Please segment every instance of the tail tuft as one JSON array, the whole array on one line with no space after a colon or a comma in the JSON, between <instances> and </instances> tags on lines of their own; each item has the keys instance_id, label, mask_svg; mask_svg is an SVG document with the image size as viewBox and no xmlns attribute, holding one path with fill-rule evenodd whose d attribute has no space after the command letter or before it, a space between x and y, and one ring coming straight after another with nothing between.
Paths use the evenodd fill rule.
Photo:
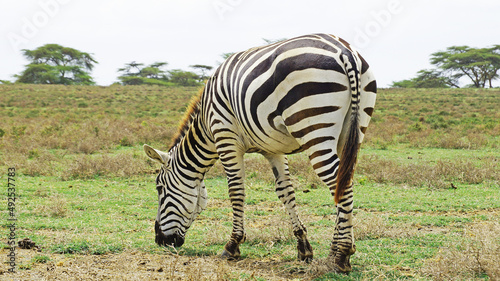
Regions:
<instances>
[{"instance_id":1,"label":"tail tuft","mask_svg":"<svg viewBox=\"0 0 500 281\"><path fill-rule=\"evenodd\" d=\"M354 168L357 160L357 155L359 147L359 140L358 119L357 115L351 115L351 122L347 139L346 139L340 159L338 174L337 179L337 185L334 199L336 204L338 204L343 195L346 188L350 186L353 176L354 172Z\"/></svg>"},{"instance_id":2,"label":"tail tuft","mask_svg":"<svg viewBox=\"0 0 500 281\"><path fill-rule=\"evenodd\" d=\"M359 147L360 132L359 131L359 117L360 87L360 71L358 68L357 57L352 55L350 56L344 55L340 57L344 63L347 75L348 75L351 86L351 113L348 132L341 155L337 177L337 185L334 199L337 205L345 192L345 191L351 184L357 159L357 155Z\"/></svg>"}]
</instances>

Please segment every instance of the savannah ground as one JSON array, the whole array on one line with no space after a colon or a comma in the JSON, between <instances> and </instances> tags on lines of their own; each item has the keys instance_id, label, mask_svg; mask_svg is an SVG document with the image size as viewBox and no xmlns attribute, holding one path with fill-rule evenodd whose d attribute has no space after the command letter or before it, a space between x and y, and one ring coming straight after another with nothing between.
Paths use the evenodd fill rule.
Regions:
<instances>
[{"instance_id":1,"label":"savannah ground","mask_svg":"<svg viewBox=\"0 0 500 281\"><path fill-rule=\"evenodd\" d=\"M334 225L335 208L328 190L314 174L305 155L291 155L289 159L301 217L308 228L309 238L315 252L315 259L310 265L296 261L296 243L283 207L274 192L272 172L263 157L251 154L246 157L246 213L247 241L241 246L242 260L228 262L218 257L230 234L232 217L224 174L219 163L205 176L209 199L208 206L189 230L184 247L177 249L160 248L154 242L154 220L157 209L157 196L154 184L156 164L146 158L142 150L143 142L165 151L191 96L197 94L198 88L113 86L109 87L4 85L0 89L0 173L3 189L0 203L2 212L0 280L312 280L500 280L500 90L450 89L383 89L379 91L375 112L360 153L355 179L355 233L357 252L352 257L353 272L347 276L328 273L325 264ZM7 264L9 225L7 186L10 167L16 168L16 241L29 237L40 249L16 249L16 274L9 273Z\"/></svg>"}]
</instances>

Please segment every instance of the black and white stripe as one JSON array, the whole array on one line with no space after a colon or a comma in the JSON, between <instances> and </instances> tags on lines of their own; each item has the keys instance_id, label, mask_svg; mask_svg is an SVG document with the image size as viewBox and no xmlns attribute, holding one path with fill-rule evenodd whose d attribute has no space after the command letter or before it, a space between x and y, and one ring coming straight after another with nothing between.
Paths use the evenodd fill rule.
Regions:
<instances>
[{"instance_id":1,"label":"black and white stripe","mask_svg":"<svg viewBox=\"0 0 500 281\"><path fill-rule=\"evenodd\" d=\"M331 254L335 271L350 271L349 257L355 250L352 228L352 176L358 148L363 138L372 113L376 97L376 83L367 63L347 42L335 36L324 34L312 34L233 54L212 75L199 99L191 107L190 118L186 118L180 135L166 154L145 145L145 150L149 157L163 163L162 169L156 181L159 191L159 208L156 225L157 234L156 241L160 244L182 245L185 233L195 218L206 206L206 192L203 183L203 175L219 158L227 175L230 199L233 209L233 233L222 254L229 258L239 257L239 244L245 240L244 221L243 217L245 200L243 155L248 152L262 153L270 162L276 178L276 193L287 209L298 243L298 255L301 260L310 260L313 255L306 229L298 217L295 208L295 197L289 175L286 155L303 151L308 155L314 170L330 189L337 204L337 224L333 234Z\"/></svg>"}]
</instances>

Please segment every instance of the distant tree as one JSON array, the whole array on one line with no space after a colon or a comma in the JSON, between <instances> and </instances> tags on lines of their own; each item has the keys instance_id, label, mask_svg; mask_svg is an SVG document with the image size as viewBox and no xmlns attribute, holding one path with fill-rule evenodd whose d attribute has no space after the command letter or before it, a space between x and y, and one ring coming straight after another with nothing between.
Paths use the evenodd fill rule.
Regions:
<instances>
[{"instance_id":1,"label":"distant tree","mask_svg":"<svg viewBox=\"0 0 500 281\"><path fill-rule=\"evenodd\" d=\"M34 50L22 49L23 54L30 62L22 73L14 76L17 83L42 84L58 84L73 85L77 84L86 85L91 85L95 84L89 73L97 62L90 54L56 44L47 44Z\"/></svg>"},{"instance_id":2,"label":"distant tree","mask_svg":"<svg viewBox=\"0 0 500 281\"><path fill-rule=\"evenodd\" d=\"M171 82L182 86L194 86L199 84L198 79L198 75L192 72L180 70L181 69L174 69L176 70L171 70L169 71L170 79Z\"/></svg>"},{"instance_id":3,"label":"distant tree","mask_svg":"<svg viewBox=\"0 0 500 281\"><path fill-rule=\"evenodd\" d=\"M393 81L392 84L388 87L395 88L415 88L415 84L413 80L414 79L408 79L404 80L398 81Z\"/></svg>"},{"instance_id":4,"label":"distant tree","mask_svg":"<svg viewBox=\"0 0 500 281\"><path fill-rule=\"evenodd\" d=\"M190 67L195 69L202 73L200 74L198 79L200 83L201 82L209 78L209 76L207 75L213 68L212 66L202 65L198 64L196 65L191 65Z\"/></svg>"},{"instance_id":5,"label":"distant tree","mask_svg":"<svg viewBox=\"0 0 500 281\"><path fill-rule=\"evenodd\" d=\"M156 62L146 67L142 68L140 75L141 76L146 78L159 80L166 81L168 80L165 70L161 69L162 68L168 64L169 63L163 62Z\"/></svg>"},{"instance_id":6,"label":"distant tree","mask_svg":"<svg viewBox=\"0 0 500 281\"><path fill-rule=\"evenodd\" d=\"M0 84L12 84L12 82L7 80L0 80Z\"/></svg>"},{"instance_id":7,"label":"distant tree","mask_svg":"<svg viewBox=\"0 0 500 281\"><path fill-rule=\"evenodd\" d=\"M220 61L216 61L216 64L219 65L220 65L225 61L231 56L236 53L232 52L228 52L230 53L224 53L220 54L221 59L222 57L222 62Z\"/></svg>"},{"instance_id":8,"label":"distant tree","mask_svg":"<svg viewBox=\"0 0 500 281\"><path fill-rule=\"evenodd\" d=\"M145 64L134 62L136 61L133 61L125 65L125 67L118 69L118 72L123 72L124 74L124 76L139 76L141 71L141 67Z\"/></svg>"},{"instance_id":9,"label":"distant tree","mask_svg":"<svg viewBox=\"0 0 500 281\"><path fill-rule=\"evenodd\" d=\"M221 56L223 59L224 60L228 59L228 58L234 54L236 53L234 52L228 52L230 53L225 53L221 54Z\"/></svg>"},{"instance_id":10,"label":"distant tree","mask_svg":"<svg viewBox=\"0 0 500 281\"><path fill-rule=\"evenodd\" d=\"M448 77L443 76L442 73L436 70L422 70L418 72L416 77L408 80L397 81L392 83L391 87L402 88L441 88L458 87L457 81Z\"/></svg>"},{"instance_id":11,"label":"distant tree","mask_svg":"<svg viewBox=\"0 0 500 281\"><path fill-rule=\"evenodd\" d=\"M157 62L145 67L143 63L138 63L134 61L125 65L125 67L118 69L118 72L124 73L118 77L122 84L127 85L140 85L144 84L157 85L168 85L169 78L168 78L166 70L161 69L169 63L165 62Z\"/></svg>"},{"instance_id":12,"label":"distant tree","mask_svg":"<svg viewBox=\"0 0 500 281\"><path fill-rule=\"evenodd\" d=\"M500 69L500 45L496 45L490 48L482 48L478 49L467 46L455 46L449 47L444 51L433 53L431 57L431 63L443 70L448 76L457 79L464 76L468 77L473 82L473 87L480 88L484 88L488 81L489 87L493 87L491 82L498 77L497 71Z\"/></svg>"},{"instance_id":13,"label":"distant tree","mask_svg":"<svg viewBox=\"0 0 500 281\"><path fill-rule=\"evenodd\" d=\"M136 76L120 76L119 79L123 85L141 85L146 84L146 79L142 77Z\"/></svg>"},{"instance_id":14,"label":"distant tree","mask_svg":"<svg viewBox=\"0 0 500 281\"><path fill-rule=\"evenodd\" d=\"M490 88L493 88L492 81L499 78L500 77L498 73L497 73L500 69L500 45L494 45L494 46L490 48L486 48L487 53L485 56L488 61L490 61L490 65L485 68L485 80L487 80Z\"/></svg>"},{"instance_id":15,"label":"distant tree","mask_svg":"<svg viewBox=\"0 0 500 281\"><path fill-rule=\"evenodd\" d=\"M419 71L417 77L407 80L393 82L392 87L404 87L423 88L446 87L455 87L459 88L459 79L463 77L468 77L472 82L471 87L483 88L487 85L492 89L494 80L500 77L498 73L500 69L500 45L494 45L493 47L487 48L472 48L468 46L455 46L449 47L444 51L436 52L431 55L431 64L437 66L437 70L423 70Z\"/></svg>"}]
</instances>

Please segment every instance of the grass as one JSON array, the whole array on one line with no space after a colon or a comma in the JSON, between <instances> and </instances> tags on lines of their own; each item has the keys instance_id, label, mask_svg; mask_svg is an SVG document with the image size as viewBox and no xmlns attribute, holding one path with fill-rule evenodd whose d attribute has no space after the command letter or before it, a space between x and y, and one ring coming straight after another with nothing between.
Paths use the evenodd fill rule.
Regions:
<instances>
[{"instance_id":1,"label":"grass","mask_svg":"<svg viewBox=\"0 0 500 281\"><path fill-rule=\"evenodd\" d=\"M406 90L384 89L380 91L374 116L361 151L355 182L355 232L357 251L352 258L353 272L347 276L328 273L326 264L335 218L334 204L329 192L314 174L305 155L289 155L291 178L296 189L299 212L307 228L316 259L309 265L296 261L296 243L283 207L274 192L272 172L263 157L251 154L246 157L247 176L246 221L248 240L241 247L243 259L233 263L217 258L230 235L232 216L222 167L217 163L206 176L206 184L210 199L207 208L189 230L184 246L179 249L160 248L154 244L154 220L157 209L157 197L154 185L156 165L144 156L141 147L144 142L165 150L191 96L197 92L196 88L124 87L82 87L15 85L1 85L0 90L0 170L7 171L8 167L16 167L17 211L18 217L16 233L20 239L30 237L43 251L18 250L18 279L104 279L137 280L153 279L192 280L403 280L494 280L499 278L500 251L499 228L500 223L499 112L499 90L450 89L446 90ZM7 237L7 212L3 209L0 236ZM3 244L0 255L7 256L7 244ZM7 264L1 263L0 274L7 271ZM8 205L5 197L0 199L0 205ZM0 180L5 182L6 171Z\"/></svg>"},{"instance_id":2,"label":"grass","mask_svg":"<svg viewBox=\"0 0 500 281\"><path fill-rule=\"evenodd\" d=\"M416 278L430 278L434 273L442 275L433 261L438 259L443 268L456 261L464 260L460 247L468 249L470 256L479 251L486 260L491 261L499 242L496 230L500 223L500 200L497 187L488 187L472 185L454 190L442 190L434 191L424 187L405 188L396 186L392 187L376 183L369 183L356 188L355 233L358 250L352 261L354 270L349 280L380 278L384 276L391 279L405 278L408 274ZM29 237L42 247L42 254L56 264L58 253L70 257L77 255L103 255L118 254L134 250L150 255L172 255L155 245L153 239L153 221L156 210L155 192L150 183L154 175L125 179L119 178L61 181L56 177L39 177L19 176L19 185L22 189L21 199L18 237ZM333 205L326 189L320 188L297 194L300 212L308 228L309 234L318 262L309 266L297 264L295 242L283 208L268 183L261 180L251 181L248 194L246 215L248 240L242 247L243 258L248 262L274 261L275 270L281 271L280 277L308 278L316 276L315 269L325 278L334 276L322 272L320 261L325 260L330 242L334 216ZM185 245L177 251L179 255L189 257L213 257L219 254L230 232L231 213L226 194L225 181L219 177L206 180L210 198L208 209L202 213L188 233ZM65 199L65 214L55 216L50 212L39 212L40 208L58 209L61 202L54 199L53 194ZM474 269L457 276L471 276L479 279L488 272L476 264ZM479 242L470 240L471 234L487 239L489 246L484 246ZM494 271L496 264L485 264L481 266ZM40 262L25 263L34 269ZM491 228L487 235L480 234Z\"/></svg>"}]
</instances>

